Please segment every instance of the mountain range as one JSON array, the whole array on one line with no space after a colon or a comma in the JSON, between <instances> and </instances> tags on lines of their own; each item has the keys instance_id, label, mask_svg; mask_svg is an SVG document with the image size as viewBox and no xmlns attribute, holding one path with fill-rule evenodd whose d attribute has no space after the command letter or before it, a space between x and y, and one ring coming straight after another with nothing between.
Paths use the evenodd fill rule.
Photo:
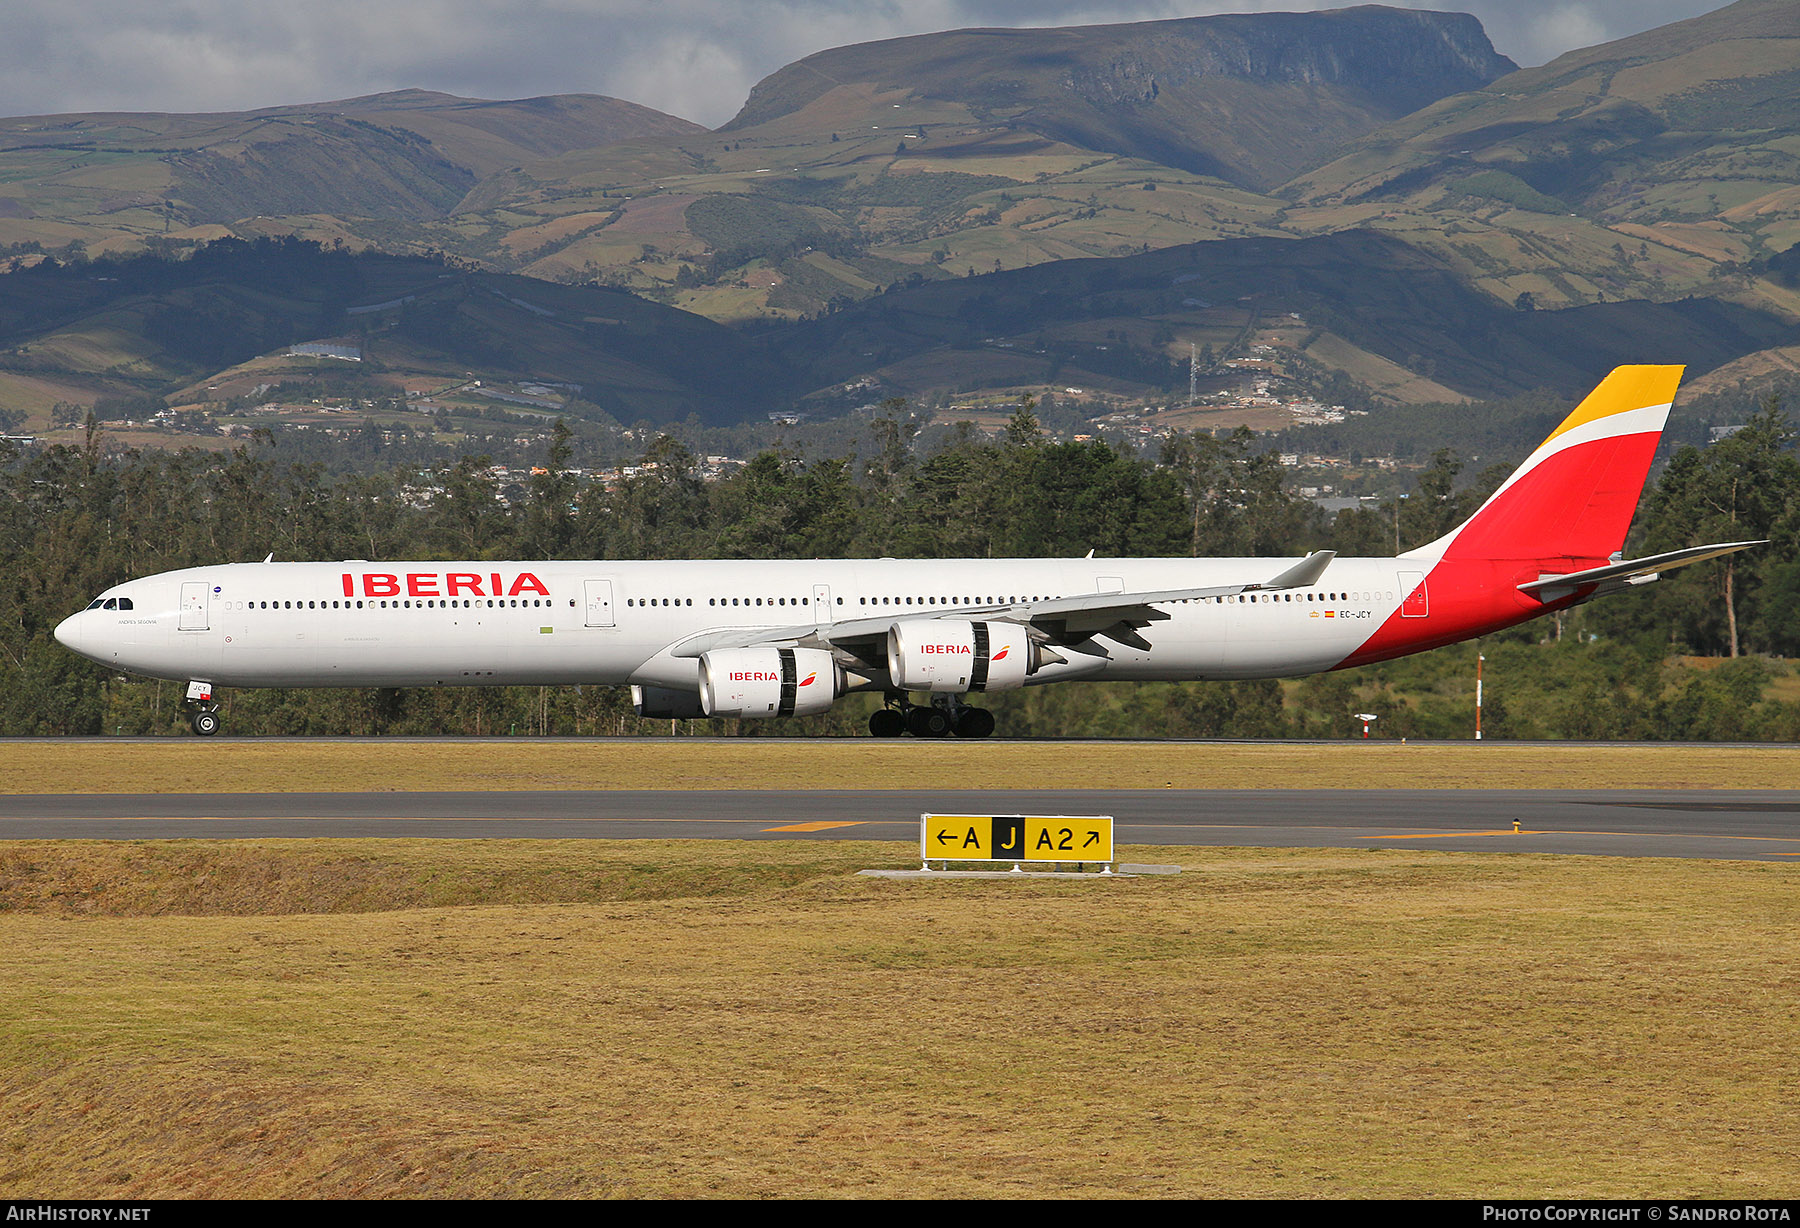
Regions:
<instances>
[{"instance_id":1,"label":"mountain range","mask_svg":"<svg viewBox=\"0 0 1800 1228\"><path fill-rule=\"evenodd\" d=\"M1800 271L1787 254L1800 235L1800 7L1784 0L1743 0L1706 15L1521 70L1494 51L1474 17L1370 6L1308 14L1269 13L1064 29L956 31L827 50L770 74L717 132L617 99L572 95L496 103L418 91L225 115L70 115L0 120L0 250L20 275L48 254L64 264L137 252L179 258L219 239L305 238L337 250L369 285L407 282L409 294L339 293L331 305L258 286L244 250L220 253L207 292L95 263L88 293L46 310L0 311L0 406L46 417L50 403L145 391L200 399L269 339L354 330L394 378L470 369L579 382L616 417L735 417L800 400L825 409L870 388L943 397L1073 380L1124 397L1183 383L1190 346L1222 352L1281 318L1298 366L1400 401L1494 395L1527 386L1576 388L1611 360L1688 361L1719 385L1800 366ZM170 320L280 301L280 327L209 330L234 344L171 346ZM591 321L624 319L706 349L706 363L654 360Z\"/></svg>"}]
</instances>

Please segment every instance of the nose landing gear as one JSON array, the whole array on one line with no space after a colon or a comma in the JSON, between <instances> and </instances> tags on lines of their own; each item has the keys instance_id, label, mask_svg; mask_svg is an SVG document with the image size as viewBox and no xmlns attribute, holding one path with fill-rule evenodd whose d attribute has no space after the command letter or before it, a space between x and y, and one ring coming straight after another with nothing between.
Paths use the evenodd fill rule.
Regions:
<instances>
[{"instance_id":1,"label":"nose landing gear","mask_svg":"<svg viewBox=\"0 0 1800 1228\"><path fill-rule=\"evenodd\" d=\"M221 719L218 714L219 703L214 699L212 684L202 681L190 681L184 703L190 709L189 724L195 734L201 736L211 736L217 733L221 726Z\"/></svg>"},{"instance_id":2,"label":"nose landing gear","mask_svg":"<svg viewBox=\"0 0 1800 1228\"><path fill-rule=\"evenodd\" d=\"M960 738L986 738L995 731L995 721L991 711L962 704L962 695L934 694L929 705L912 704L902 693L888 695L888 706L870 714L869 729L871 736L882 738L898 737L906 733L922 738L941 738L953 734Z\"/></svg>"}]
</instances>

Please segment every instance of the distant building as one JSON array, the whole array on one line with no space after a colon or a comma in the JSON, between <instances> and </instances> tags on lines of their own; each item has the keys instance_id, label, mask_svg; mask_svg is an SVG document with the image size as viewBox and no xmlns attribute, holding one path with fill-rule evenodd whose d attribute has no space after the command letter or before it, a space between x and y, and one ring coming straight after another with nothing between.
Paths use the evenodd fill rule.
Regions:
<instances>
[{"instance_id":1,"label":"distant building","mask_svg":"<svg viewBox=\"0 0 1800 1228\"><path fill-rule=\"evenodd\" d=\"M286 356L328 358L358 362L362 361L362 352L359 346L339 343L313 342L293 345L286 350Z\"/></svg>"},{"instance_id":2,"label":"distant building","mask_svg":"<svg viewBox=\"0 0 1800 1228\"><path fill-rule=\"evenodd\" d=\"M554 410L563 408L563 402L539 396L530 396L493 389L484 389L483 394L486 398L511 404L515 404L537 409Z\"/></svg>"}]
</instances>

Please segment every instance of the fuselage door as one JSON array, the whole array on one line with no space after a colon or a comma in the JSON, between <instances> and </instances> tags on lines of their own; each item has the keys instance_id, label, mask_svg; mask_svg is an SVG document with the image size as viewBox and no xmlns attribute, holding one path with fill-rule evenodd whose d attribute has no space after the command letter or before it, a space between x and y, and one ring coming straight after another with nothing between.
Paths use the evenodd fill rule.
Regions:
<instances>
[{"instance_id":1,"label":"fuselage door","mask_svg":"<svg viewBox=\"0 0 1800 1228\"><path fill-rule=\"evenodd\" d=\"M830 586L816 583L812 590L812 601L815 623L819 625L823 625L833 621L834 616L832 608Z\"/></svg>"},{"instance_id":2,"label":"fuselage door","mask_svg":"<svg viewBox=\"0 0 1800 1228\"><path fill-rule=\"evenodd\" d=\"M1400 612L1403 617L1415 618L1428 616L1428 594L1425 574L1418 572L1399 572L1398 577L1398 586L1403 598Z\"/></svg>"},{"instance_id":3,"label":"fuselage door","mask_svg":"<svg viewBox=\"0 0 1800 1228\"><path fill-rule=\"evenodd\" d=\"M210 584L206 582L182 582L181 587L181 600L178 624L179 629L185 631L204 631L209 629Z\"/></svg>"},{"instance_id":4,"label":"fuselage door","mask_svg":"<svg viewBox=\"0 0 1800 1228\"><path fill-rule=\"evenodd\" d=\"M585 604L585 625L589 627L611 627L615 625L613 588L612 580L584 580Z\"/></svg>"}]
</instances>

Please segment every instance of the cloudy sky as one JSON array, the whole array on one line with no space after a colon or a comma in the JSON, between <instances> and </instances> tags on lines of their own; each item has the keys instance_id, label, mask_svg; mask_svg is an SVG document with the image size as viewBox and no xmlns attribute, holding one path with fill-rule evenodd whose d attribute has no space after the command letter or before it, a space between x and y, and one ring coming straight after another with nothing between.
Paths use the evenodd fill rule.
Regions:
<instances>
[{"instance_id":1,"label":"cloudy sky","mask_svg":"<svg viewBox=\"0 0 1800 1228\"><path fill-rule=\"evenodd\" d=\"M894 36L975 26L1052 26L1253 11L1345 7L1351 0L724 0L6 0L0 11L0 115L23 115L105 110L214 111L327 100L414 86L487 99L581 92L624 98L712 126L730 119L755 81L789 61L828 47ZM1399 7L1464 9L1480 17L1497 49L1527 67L1566 52L1722 7L1720 0L1390 0Z\"/></svg>"}]
</instances>

